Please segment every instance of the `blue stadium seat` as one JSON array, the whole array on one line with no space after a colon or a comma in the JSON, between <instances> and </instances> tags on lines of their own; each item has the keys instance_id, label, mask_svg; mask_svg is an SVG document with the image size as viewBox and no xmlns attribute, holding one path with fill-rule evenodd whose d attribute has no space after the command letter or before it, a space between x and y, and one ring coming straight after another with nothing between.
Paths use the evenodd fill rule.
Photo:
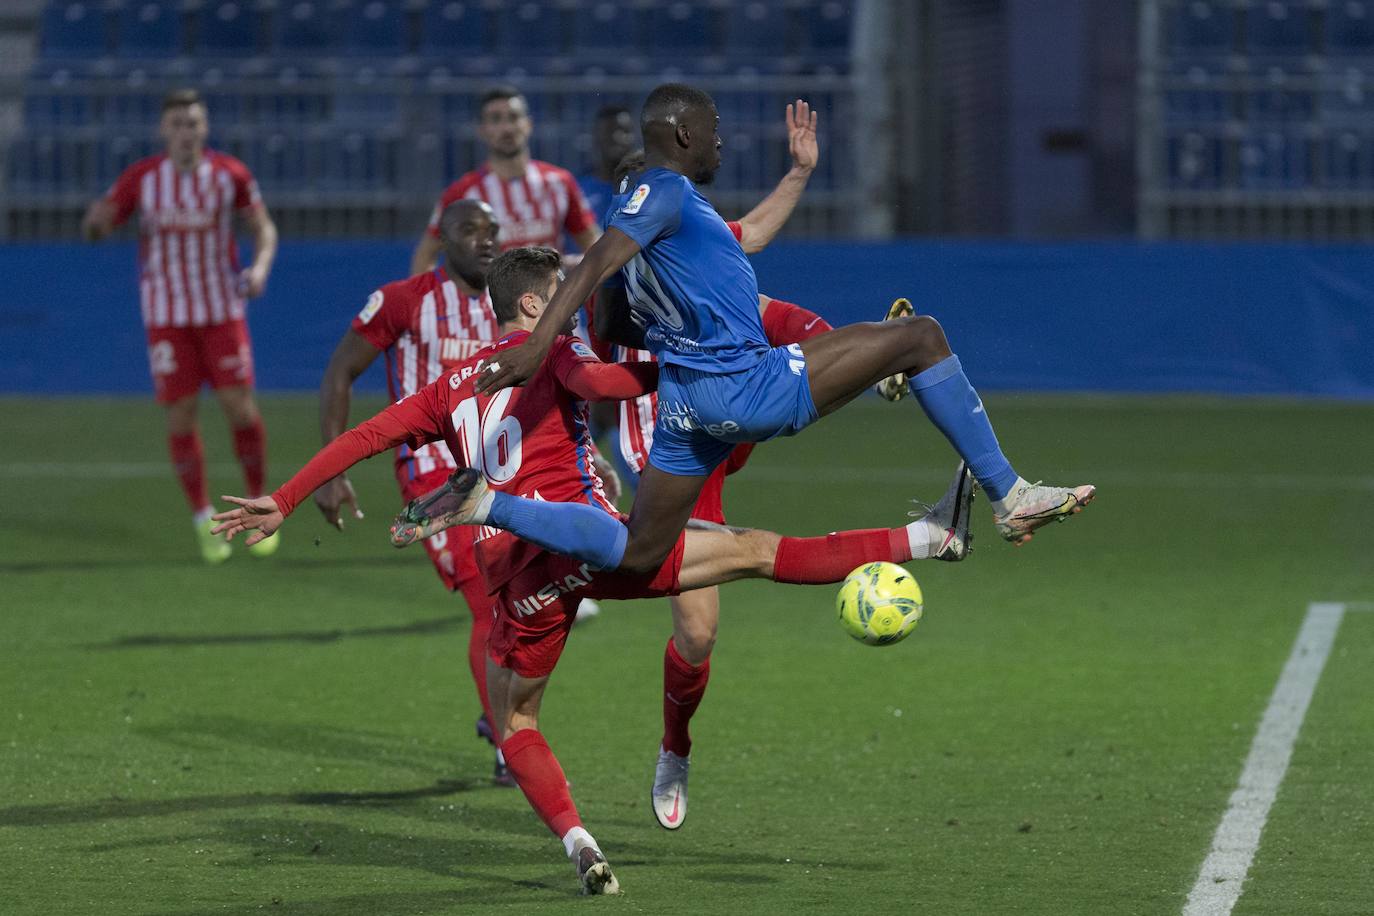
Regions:
<instances>
[{"instance_id":1,"label":"blue stadium seat","mask_svg":"<svg viewBox=\"0 0 1374 916\"><path fill-rule=\"evenodd\" d=\"M1171 188L1207 190L1220 188L1224 173L1224 147L1219 137L1213 134L1185 130L1170 132L1166 139L1166 181Z\"/></svg>"},{"instance_id":2,"label":"blue stadium seat","mask_svg":"<svg viewBox=\"0 0 1374 916\"><path fill-rule=\"evenodd\" d=\"M775 2L765 2L759 0L735 3L730 9L726 45L732 55L741 59L770 57L785 54L791 47L788 10Z\"/></svg>"},{"instance_id":3,"label":"blue stadium seat","mask_svg":"<svg viewBox=\"0 0 1374 916\"><path fill-rule=\"evenodd\" d=\"M804 52L848 57L855 3L837 0L813 0L797 9L800 49Z\"/></svg>"},{"instance_id":4,"label":"blue stadium seat","mask_svg":"<svg viewBox=\"0 0 1374 916\"><path fill-rule=\"evenodd\" d=\"M1334 190L1374 190L1374 137L1367 131L1346 130L1338 132L1326 138L1324 143L1325 185Z\"/></svg>"},{"instance_id":5,"label":"blue stadium seat","mask_svg":"<svg viewBox=\"0 0 1374 916\"><path fill-rule=\"evenodd\" d=\"M1299 132L1269 131L1246 137L1241 141L1238 158L1238 171L1240 187L1262 190L1296 189L1309 186L1311 179L1309 144Z\"/></svg>"},{"instance_id":6,"label":"blue stadium seat","mask_svg":"<svg viewBox=\"0 0 1374 916\"><path fill-rule=\"evenodd\" d=\"M1228 0L1184 0L1168 12L1167 48L1172 54L1187 58L1224 55L1233 52L1236 26L1234 8Z\"/></svg>"},{"instance_id":7,"label":"blue stadium seat","mask_svg":"<svg viewBox=\"0 0 1374 916\"><path fill-rule=\"evenodd\" d=\"M1176 66L1168 76L1169 85L1163 93L1164 104L1163 111L1166 120L1172 123L1196 125L1221 122L1235 116L1232 93L1225 88L1226 69L1222 63L1194 62L1190 64Z\"/></svg>"},{"instance_id":8,"label":"blue stadium seat","mask_svg":"<svg viewBox=\"0 0 1374 916\"><path fill-rule=\"evenodd\" d=\"M472 0L431 0L424 13L421 43L422 50L431 55L449 57L455 52L486 54L490 33L487 12L482 3Z\"/></svg>"},{"instance_id":9,"label":"blue stadium seat","mask_svg":"<svg viewBox=\"0 0 1374 916\"><path fill-rule=\"evenodd\" d=\"M1321 120L1329 126L1352 127L1370 123L1374 115L1374 74L1367 73L1359 67L1352 66L1344 70L1330 73L1324 77L1321 95Z\"/></svg>"},{"instance_id":10,"label":"blue stadium seat","mask_svg":"<svg viewBox=\"0 0 1374 916\"><path fill-rule=\"evenodd\" d=\"M1303 85L1310 74L1298 67L1282 67L1275 64L1268 67L1260 77L1262 87L1248 93L1248 120L1261 123L1288 122L1307 122L1314 116L1316 93Z\"/></svg>"},{"instance_id":11,"label":"blue stadium seat","mask_svg":"<svg viewBox=\"0 0 1374 916\"><path fill-rule=\"evenodd\" d=\"M1248 49L1251 55L1266 58L1276 57L1293 58L1310 53L1314 50L1311 25L1312 21L1311 13L1305 0L1263 0L1252 5L1247 12L1247 29Z\"/></svg>"},{"instance_id":12,"label":"blue stadium seat","mask_svg":"<svg viewBox=\"0 0 1374 916\"><path fill-rule=\"evenodd\" d=\"M407 14L401 3L391 0L360 0L347 10L345 49L349 53L361 56L392 56L408 53L410 49L407 25Z\"/></svg>"},{"instance_id":13,"label":"blue stadium seat","mask_svg":"<svg viewBox=\"0 0 1374 916\"><path fill-rule=\"evenodd\" d=\"M499 45L507 55L536 55L543 56L559 54L564 51L564 37L571 25L572 12L565 3L536 2L532 0L515 0L504 5L499 21Z\"/></svg>"},{"instance_id":14,"label":"blue stadium seat","mask_svg":"<svg viewBox=\"0 0 1374 916\"><path fill-rule=\"evenodd\" d=\"M672 55L714 53L717 49L718 28L721 10L714 5L673 0L649 9L647 40L650 47L661 52L672 52ZM674 62L693 70L695 62L677 57Z\"/></svg>"},{"instance_id":15,"label":"blue stadium seat","mask_svg":"<svg viewBox=\"0 0 1374 916\"><path fill-rule=\"evenodd\" d=\"M1337 54L1366 55L1374 51L1374 3L1367 0L1332 0L1326 12L1326 45L1329 52Z\"/></svg>"},{"instance_id":16,"label":"blue stadium seat","mask_svg":"<svg viewBox=\"0 0 1374 916\"><path fill-rule=\"evenodd\" d=\"M261 19L255 4L250 0L210 0L200 9L198 21L199 26L197 48L201 53L213 55L236 56L256 53L260 47Z\"/></svg>"},{"instance_id":17,"label":"blue stadium seat","mask_svg":"<svg viewBox=\"0 0 1374 916\"><path fill-rule=\"evenodd\" d=\"M334 52L334 26L336 18L323 0L283 0L275 15L275 49L285 55L302 54L319 55Z\"/></svg>"},{"instance_id":18,"label":"blue stadium seat","mask_svg":"<svg viewBox=\"0 0 1374 916\"><path fill-rule=\"evenodd\" d=\"M609 0L592 0L589 4L581 8L573 18L573 49L584 59L590 61L614 56L635 55L642 46L647 7L643 4L616 2Z\"/></svg>"},{"instance_id":19,"label":"blue stadium seat","mask_svg":"<svg viewBox=\"0 0 1374 916\"><path fill-rule=\"evenodd\" d=\"M50 58L80 57L85 58L105 55L108 50L107 20L101 4L95 0L55 0L44 8L40 25L42 54Z\"/></svg>"},{"instance_id":20,"label":"blue stadium seat","mask_svg":"<svg viewBox=\"0 0 1374 916\"><path fill-rule=\"evenodd\" d=\"M176 55L182 51L181 18L181 4L173 0L131 0L120 10L117 20L117 51L120 56L128 58L158 58Z\"/></svg>"}]
</instances>

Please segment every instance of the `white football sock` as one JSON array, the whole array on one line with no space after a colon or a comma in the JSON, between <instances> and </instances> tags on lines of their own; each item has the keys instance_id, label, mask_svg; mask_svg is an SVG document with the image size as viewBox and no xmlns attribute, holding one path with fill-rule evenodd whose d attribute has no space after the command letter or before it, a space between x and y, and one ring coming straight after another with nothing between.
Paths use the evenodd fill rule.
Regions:
<instances>
[{"instance_id":1,"label":"white football sock","mask_svg":"<svg viewBox=\"0 0 1374 916\"><path fill-rule=\"evenodd\" d=\"M905 526L912 560L930 558L943 542L946 536L946 530L925 516Z\"/></svg>"},{"instance_id":2,"label":"white football sock","mask_svg":"<svg viewBox=\"0 0 1374 916\"><path fill-rule=\"evenodd\" d=\"M486 494L479 502L473 514L473 518L471 524L484 525L487 521L493 504L496 491L492 490L488 490Z\"/></svg>"},{"instance_id":3,"label":"white football sock","mask_svg":"<svg viewBox=\"0 0 1374 916\"><path fill-rule=\"evenodd\" d=\"M498 747L496 750L496 762L504 767L506 764L506 760L502 751Z\"/></svg>"},{"instance_id":4,"label":"white football sock","mask_svg":"<svg viewBox=\"0 0 1374 916\"><path fill-rule=\"evenodd\" d=\"M214 513L213 507L208 506L196 511L193 515L193 525L198 526L207 520L209 520Z\"/></svg>"},{"instance_id":5,"label":"white football sock","mask_svg":"<svg viewBox=\"0 0 1374 916\"><path fill-rule=\"evenodd\" d=\"M1017 496L1021 490L1029 485L1025 479L1018 476L1016 481L1003 499L999 500L990 500L991 506L995 515L1000 516L1004 516L1008 514L1011 504L1015 502Z\"/></svg>"},{"instance_id":6,"label":"white football sock","mask_svg":"<svg viewBox=\"0 0 1374 916\"><path fill-rule=\"evenodd\" d=\"M599 849L593 838L582 826L572 828L563 836L562 840L567 856L571 859L582 847L589 846Z\"/></svg>"}]
</instances>

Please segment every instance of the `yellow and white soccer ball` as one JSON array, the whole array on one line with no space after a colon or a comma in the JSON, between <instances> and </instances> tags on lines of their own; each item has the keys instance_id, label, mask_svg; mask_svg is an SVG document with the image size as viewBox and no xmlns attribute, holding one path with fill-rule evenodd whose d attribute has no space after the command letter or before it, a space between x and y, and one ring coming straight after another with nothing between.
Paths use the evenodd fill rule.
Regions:
<instances>
[{"instance_id":1,"label":"yellow and white soccer ball","mask_svg":"<svg viewBox=\"0 0 1374 916\"><path fill-rule=\"evenodd\" d=\"M923 613L923 596L919 584L905 568L889 562L873 562L857 568L846 577L838 594L836 603L840 625L853 638L868 645L888 645L901 641L914 630Z\"/></svg>"}]
</instances>

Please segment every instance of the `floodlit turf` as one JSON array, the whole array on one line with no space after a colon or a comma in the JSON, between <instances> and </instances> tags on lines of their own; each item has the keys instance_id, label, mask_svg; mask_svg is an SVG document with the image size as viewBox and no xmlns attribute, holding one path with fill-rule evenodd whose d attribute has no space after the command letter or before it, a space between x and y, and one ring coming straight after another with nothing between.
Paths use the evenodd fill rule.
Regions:
<instances>
[{"instance_id":1,"label":"floodlit turf","mask_svg":"<svg viewBox=\"0 0 1374 916\"><path fill-rule=\"evenodd\" d=\"M465 666L467 611L439 587L421 552L392 550L385 531L398 500L385 458L353 474L367 518L336 534L308 503L288 525L277 557L204 568L165 459L158 409L143 400L0 400L0 870L4 913L564 913L573 905L636 913L1173 914L1182 909L1309 601L1374 599L1369 523L1374 514L1374 407L1181 399L987 397L986 401L1013 462L1031 479L1099 485L1099 499L1083 515L1016 550L995 538L985 501L976 505L976 550L968 563L913 565L929 602L921 627L902 645L873 649L851 642L833 621L833 589L746 583L727 586L711 686L696 722L690 819L677 834L656 827L647 800L660 724L659 676L669 617L664 603L616 603L574 636L545 701L545 731L565 766L588 827L602 843L627 893L621 900L576 901L573 871L518 792L489 786L490 752L471 735L477 707ZM1305 722L1236 914L1368 914L1374 902L1374 613L1348 613ZM903 522L908 497L938 498L955 459L913 406L864 400L797 438L765 445L725 493L731 521L804 534ZM310 455L317 427L311 398L265 398L274 481ZM214 493L240 489L222 421L211 410L204 429Z\"/></svg>"}]
</instances>

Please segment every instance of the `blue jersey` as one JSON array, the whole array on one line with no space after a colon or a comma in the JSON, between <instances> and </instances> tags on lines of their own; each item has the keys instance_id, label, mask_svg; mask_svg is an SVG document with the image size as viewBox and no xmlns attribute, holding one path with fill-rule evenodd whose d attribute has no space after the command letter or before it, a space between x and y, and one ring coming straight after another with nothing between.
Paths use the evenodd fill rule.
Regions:
<instances>
[{"instance_id":1,"label":"blue jersey","mask_svg":"<svg viewBox=\"0 0 1374 916\"><path fill-rule=\"evenodd\" d=\"M597 218L599 226L604 229L608 210L615 192L614 185L590 173L577 178L578 183L587 201L588 207L592 214Z\"/></svg>"},{"instance_id":2,"label":"blue jersey","mask_svg":"<svg viewBox=\"0 0 1374 916\"><path fill-rule=\"evenodd\" d=\"M616 228L634 240L642 250L619 272L636 317L645 327L645 345L662 363L711 372L734 372L757 366L771 351L759 315L757 279L743 249L722 218L683 174L656 167L626 180L613 200L606 228Z\"/></svg>"}]
</instances>

